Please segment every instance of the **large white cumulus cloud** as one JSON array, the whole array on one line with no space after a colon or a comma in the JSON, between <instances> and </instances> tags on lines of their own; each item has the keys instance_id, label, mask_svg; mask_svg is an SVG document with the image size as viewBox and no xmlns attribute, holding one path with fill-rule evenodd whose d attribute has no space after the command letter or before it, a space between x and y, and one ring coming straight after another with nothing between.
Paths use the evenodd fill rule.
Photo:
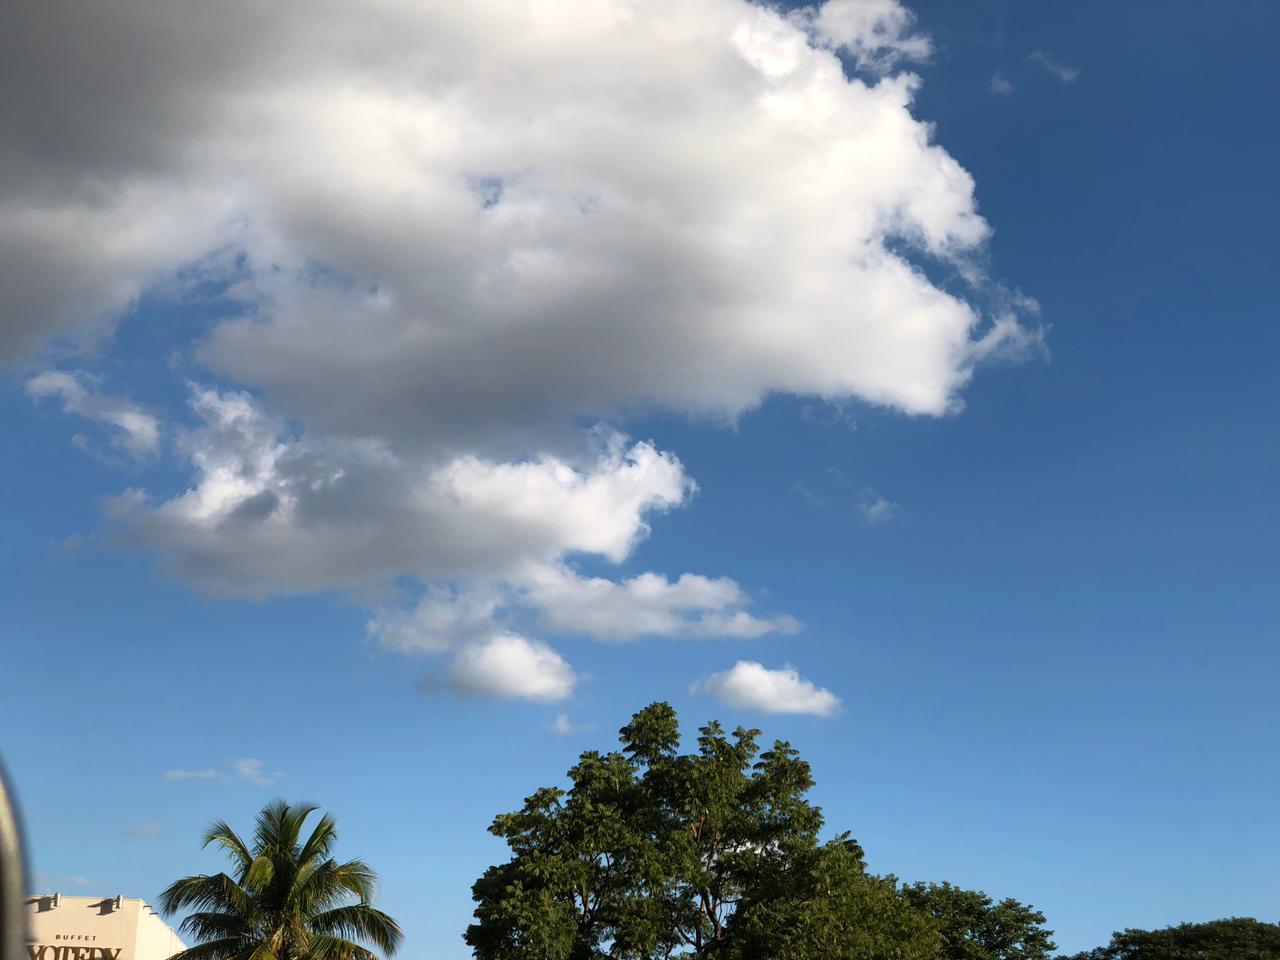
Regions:
<instances>
[{"instance_id":1,"label":"large white cumulus cloud","mask_svg":"<svg viewBox=\"0 0 1280 960\"><path fill-rule=\"evenodd\" d=\"M191 487L165 499L134 491L112 503L119 531L185 578L212 592L254 595L337 589L372 599L371 635L396 650L455 650L450 683L462 691L502 693L509 666L536 662L548 683L517 694L549 700L573 688L573 672L514 627L626 640L648 635L753 637L796 630L794 619L751 614L747 594L731 579L649 572L618 581L578 574L575 555L624 561L654 514L682 505L694 487L675 455L604 432L574 440L576 426L658 409L728 419L776 392L873 403L920 415L946 413L982 358L1025 335L1013 313L985 314L980 250L990 230L975 208L973 180L910 111L918 79L901 68L930 49L897 0L837 0L787 13L743 0L551 0L222 2L18 0L0 42L0 359L22 356L55 334L104 336L146 290L182 297L186 275L225 289L235 309L192 348L212 375L239 388L193 391L198 428L174 433ZM56 371L31 381L153 452L161 440L120 422L127 401L81 402ZM413 606L389 604L377 592L407 576L422 589ZM925 260L964 283L943 289L918 265Z\"/></svg>"},{"instance_id":2,"label":"large white cumulus cloud","mask_svg":"<svg viewBox=\"0 0 1280 960\"><path fill-rule=\"evenodd\" d=\"M988 233L974 206L972 180L909 111L916 79L907 73L868 80L845 77L835 47L870 63L923 51L901 6L882 0L840 0L789 16L742 0L618 0L426 4L388 0L363 6L232 3L215 11L155 0L84 9L56 3L23 4L29 31L6 30L15 72L57 62L71 71L14 104L19 126L6 136L0 244L12 252L0 281L10 349L29 339L33 318L68 321L120 307L131 295L198 254L229 245L249 252L251 309L213 333L203 355L219 371L259 388L314 427L470 444L566 417L658 407L733 414L774 390L866 399L917 413L942 413L971 373L978 314L894 253L900 240L938 258L964 258Z\"/></svg>"}]
</instances>

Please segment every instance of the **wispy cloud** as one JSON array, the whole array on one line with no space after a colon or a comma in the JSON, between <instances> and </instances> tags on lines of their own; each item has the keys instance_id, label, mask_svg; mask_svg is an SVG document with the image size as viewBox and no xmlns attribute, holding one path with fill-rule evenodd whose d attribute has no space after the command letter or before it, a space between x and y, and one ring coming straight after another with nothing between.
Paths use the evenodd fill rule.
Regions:
<instances>
[{"instance_id":1,"label":"wispy cloud","mask_svg":"<svg viewBox=\"0 0 1280 960\"><path fill-rule=\"evenodd\" d=\"M124 835L129 838L136 839L145 839L155 836L163 830L163 824L158 821L145 821L128 826L124 831Z\"/></svg>"},{"instance_id":2,"label":"wispy cloud","mask_svg":"<svg viewBox=\"0 0 1280 960\"><path fill-rule=\"evenodd\" d=\"M232 762L228 771L224 771L214 768L205 768L185 770L177 769L166 771L162 776L166 781L203 781L237 779L261 786L271 785L284 777L284 773L280 771L267 771L264 762L257 758L240 758Z\"/></svg>"},{"instance_id":3,"label":"wispy cloud","mask_svg":"<svg viewBox=\"0 0 1280 960\"><path fill-rule=\"evenodd\" d=\"M835 428L851 431L857 430L858 426L855 404L851 402L834 400L820 403L807 403L801 408L800 416L805 423L825 429Z\"/></svg>"},{"instance_id":4,"label":"wispy cloud","mask_svg":"<svg viewBox=\"0 0 1280 960\"><path fill-rule=\"evenodd\" d=\"M875 492L872 488L867 488L860 497L858 503L859 511L866 522L873 525L883 523L893 518L898 510L898 505Z\"/></svg>"},{"instance_id":5,"label":"wispy cloud","mask_svg":"<svg viewBox=\"0 0 1280 960\"><path fill-rule=\"evenodd\" d=\"M234 761L232 768L236 776L241 779L260 786L272 785L285 775L280 771L267 772L261 759L254 758L244 758Z\"/></svg>"},{"instance_id":6,"label":"wispy cloud","mask_svg":"<svg viewBox=\"0 0 1280 960\"><path fill-rule=\"evenodd\" d=\"M1012 93L1014 88L1011 82L1005 77L1001 71L997 70L993 75L989 83L989 92L996 95L1008 95Z\"/></svg>"},{"instance_id":7,"label":"wispy cloud","mask_svg":"<svg viewBox=\"0 0 1280 960\"><path fill-rule=\"evenodd\" d=\"M1039 64L1041 67L1064 83L1070 84L1075 82L1079 75L1079 71L1075 68L1059 61L1048 51L1037 49L1028 55L1027 60Z\"/></svg>"},{"instance_id":8,"label":"wispy cloud","mask_svg":"<svg viewBox=\"0 0 1280 960\"><path fill-rule=\"evenodd\" d=\"M130 401L96 392L91 379L83 374L49 370L30 378L25 385L28 395L35 401L57 397L64 413L75 415L103 424L108 430L111 444L137 460L155 456L159 450L161 431L158 419ZM83 447L89 443L81 434L72 441Z\"/></svg>"},{"instance_id":9,"label":"wispy cloud","mask_svg":"<svg viewBox=\"0 0 1280 960\"><path fill-rule=\"evenodd\" d=\"M792 489L813 507L820 509L834 507L842 510L847 509L850 501L854 501L858 515L868 524L884 523L897 514L899 508L896 503L878 493L870 486L864 483L859 489L857 479L848 475L839 466L831 466L813 480L798 479L792 483Z\"/></svg>"},{"instance_id":10,"label":"wispy cloud","mask_svg":"<svg viewBox=\"0 0 1280 960\"><path fill-rule=\"evenodd\" d=\"M551 726L552 731L558 735L568 735L593 729L593 726L589 724L579 724L572 722L567 713L559 713L555 718Z\"/></svg>"},{"instance_id":11,"label":"wispy cloud","mask_svg":"<svg viewBox=\"0 0 1280 960\"><path fill-rule=\"evenodd\" d=\"M170 781L205 780L220 779L223 775L216 770L211 768L189 770L176 769L167 771L163 774L163 779Z\"/></svg>"},{"instance_id":12,"label":"wispy cloud","mask_svg":"<svg viewBox=\"0 0 1280 960\"><path fill-rule=\"evenodd\" d=\"M816 492L807 484L802 480L798 479L792 483L792 489L811 505L818 508L822 508L826 505L826 501L823 496Z\"/></svg>"}]
</instances>

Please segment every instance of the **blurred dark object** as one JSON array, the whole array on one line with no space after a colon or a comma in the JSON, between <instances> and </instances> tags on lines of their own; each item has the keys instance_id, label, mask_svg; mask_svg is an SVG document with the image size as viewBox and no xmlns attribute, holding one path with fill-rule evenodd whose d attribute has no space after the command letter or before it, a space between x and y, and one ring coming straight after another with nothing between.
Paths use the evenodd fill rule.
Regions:
<instances>
[{"instance_id":1,"label":"blurred dark object","mask_svg":"<svg viewBox=\"0 0 1280 960\"><path fill-rule=\"evenodd\" d=\"M0 960L23 960L26 942L24 901L27 895L24 862L15 801L4 769L0 765Z\"/></svg>"}]
</instances>

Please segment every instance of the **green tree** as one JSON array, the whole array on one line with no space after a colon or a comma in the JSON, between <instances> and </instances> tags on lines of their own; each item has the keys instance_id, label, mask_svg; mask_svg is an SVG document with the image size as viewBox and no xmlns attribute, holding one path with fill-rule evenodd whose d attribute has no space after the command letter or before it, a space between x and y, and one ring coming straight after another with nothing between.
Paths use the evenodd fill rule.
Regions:
<instances>
[{"instance_id":1,"label":"green tree","mask_svg":"<svg viewBox=\"0 0 1280 960\"><path fill-rule=\"evenodd\" d=\"M568 773L569 788L546 787L529 796L521 810L497 816L490 830L509 844L511 859L488 870L473 886L476 920L465 935L479 960L555 960L792 957L925 959L927 952L893 952L899 942L934 936L929 920L906 904L893 885L866 876L860 847L845 836L826 846L818 842L822 813L805 798L813 783L809 766L786 741L760 752L758 731L739 727L730 736L714 721L701 728L695 752L680 755L677 718L670 705L658 703L641 710L620 733L622 749L605 754L588 750ZM889 946L877 953L852 946L854 940ZM818 954L805 953L827 943L836 945Z\"/></svg>"},{"instance_id":2,"label":"green tree","mask_svg":"<svg viewBox=\"0 0 1280 960\"><path fill-rule=\"evenodd\" d=\"M171 960L379 960L368 944L390 957L402 941L401 929L391 917L371 906L378 877L362 860L339 862L330 855L337 833L333 818L323 814L303 840L304 825L316 807L273 801L258 814L252 844L246 844L226 822L215 822L205 834L203 845L220 847L232 862L233 872L191 876L175 881L161 893L160 906L167 915L189 910L179 929L197 943Z\"/></svg>"},{"instance_id":3,"label":"green tree","mask_svg":"<svg viewBox=\"0 0 1280 960\"><path fill-rule=\"evenodd\" d=\"M902 889L908 901L934 918L945 944L940 956L946 960L1047 960L1057 948L1051 939L1052 931L1044 929L1046 918L1043 913L1012 899L1005 899L997 903L982 892L965 890L947 883L939 884L916 883Z\"/></svg>"},{"instance_id":4,"label":"green tree","mask_svg":"<svg viewBox=\"0 0 1280 960\"><path fill-rule=\"evenodd\" d=\"M1188 923L1153 931L1129 929L1113 934L1109 945L1076 954L1063 960L1280 960L1280 924L1260 922L1251 918L1231 918L1202 923Z\"/></svg>"}]
</instances>

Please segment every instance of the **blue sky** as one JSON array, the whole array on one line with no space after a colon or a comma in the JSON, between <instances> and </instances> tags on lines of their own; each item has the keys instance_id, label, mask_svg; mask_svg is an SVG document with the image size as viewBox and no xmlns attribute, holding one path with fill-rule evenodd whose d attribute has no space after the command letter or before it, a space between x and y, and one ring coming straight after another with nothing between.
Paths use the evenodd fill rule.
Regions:
<instances>
[{"instance_id":1,"label":"blue sky","mask_svg":"<svg viewBox=\"0 0 1280 960\"><path fill-rule=\"evenodd\" d=\"M453 394L421 393L413 365L356 342L382 320L342 312L372 275L397 307L443 270L431 241L398 260L406 220L321 221L306 190L351 182L363 217L403 168L389 165L371 188L361 167L304 168L293 181L259 180L263 206L159 195L190 219L207 207L273 228L243 239L251 269L222 234L180 230L95 270L93 250L121 228L83 216L85 252L48 254L64 282L5 302L50 313L8 343L0 410L7 445L0 592L7 615L0 683L4 759L17 781L40 885L151 898L174 876L219 867L197 838L215 816L241 826L273 795L319 803L339 818L342 851L367 858L384 877L383 906L405 923L407 957L462 957L471 882L503 853L484 827L537 786L555 781L582 748L607 748L632 711L655 699L672 701L689 731L712 717L792 740L813 764L829 829L854 831L875 870L1013 896L1044 909L1064 951L1098 945L1115 929L1239 915L1277 920L1276 630L1277 332L1274 303L1277 140L1269 52L1280 10L1243 0L1208 11L1202 5L914 3L915 26L888 20L896 46L855 64L861 35L815 21L867 84L909 69L923 80L908 111L970 176L990 237L969 236L964 184L940 183L936 206L908 210L918 234L874 233L869 240L916 263L931 285L989 322L1012 300L1019 331L996 355L930 372L934 399L919 400L907 347L879 348L874 315L864 339L830 346L876 362L830 387L822 356L798 353L793 380L771 379L711 335L712 312L659 295L680 326L636 312L644 341L613 332L602 385L566 366L550 386L483 341L452 361L482 363ZM399 465L556 463L609 484L627 471L573 431L600 422L679 460L680 476L657 480L644 505L591 512L518 571L473 553L368 552L390 571L368 583L324 557L301 525L298 552L156 510L202 480L192 455L234 447L189 406L193 388L246 399L291 452L272 481L370 472L373 496L394 496ZM538 583L615 585L652 570L664 576L658 606L681 574L734 580L735 599L678 608L669 633L624 639L597 624L639 608L539 599ZM134 154L156 131L49 145L7 134L41 171L80 164L77 178L154 175ZM544 684L533 689L475 670L496 636L518 636ZM272 285L270 264L313 260L307 230L322 236L338 284ZM728 688L725 675L739 660L795 670L810 687ZM800 199L778 195L804 256L823 257L823 228ZM250 304L279 303L266 328L220 334L247 302L225 294L256 270ZM447 624L392 633L432 586L450 591ZM762 263L770 287L790 289L826 275L776 253ZM814 210L899 203L836 178ZM48 291L76 285L104 299L98 319ZM307 507L380 524L370 498ZM781 331L796 330L807 300L767 300ZM157 440L110 425L123 410L155 418ZM639 175L602 147L600 164L620 192ZM616 239L603 247L625 267L658 248ZM128 221L167 223L147 196L119 207ZM857 315L857 279L830 277L830 295ZM115 513L109 503L127 489L147 489L150 504ZM607 327L621 286L575 333ZM724 362L673 373L683 357L707 349ZM610 394L635 371L664 389ZM353 443L381 436L396 470ZM513 205L536 194L513 173L504 187ZM186 261L199 261L203 286L172 279ZM216 142L237 157L243 132L218 130ZM749 627L717 629L720 613L742 613ZM517 516L497 533L537 539ZM564 264L588 253L544 240ZM584 548L616 516L619 537ZM472 600L494 616L478 625L465 618ZM841 700L833 714L812 698L823 689ZM554 152L536 161L587 174ZM75 117L76 88L52 115ZM505 483L500 468L462 482ZM425 369L422 381L450 383L448 371ZM0 184L34 197L36 180ZM219 95L180 77L193 98ZM935 223L947 250L926 248ZM579 510L553 498L537 510Z\"/></svg>"}]
</instances>

